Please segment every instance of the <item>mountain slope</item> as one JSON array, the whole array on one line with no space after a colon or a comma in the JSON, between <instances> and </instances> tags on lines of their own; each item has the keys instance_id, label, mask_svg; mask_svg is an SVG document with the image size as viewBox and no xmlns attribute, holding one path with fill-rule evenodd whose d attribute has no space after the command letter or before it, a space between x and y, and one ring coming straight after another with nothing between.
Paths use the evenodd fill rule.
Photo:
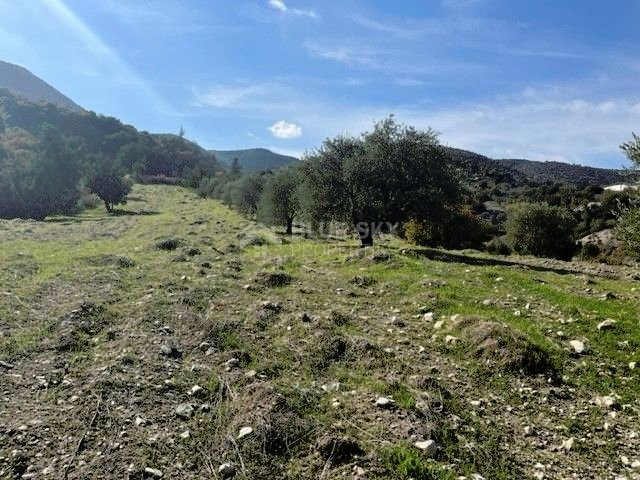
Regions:
<instances>
[{"instance_id":1,"label":"mountain slope","mask_svg":"<svg viewBox=\"0 0 640 480\"><path fill-rule=\"evenodd\" d=\"M469 174L474 174L478 176L488 176L497 178L497 183L507 182L513 186L522 184L526 182L547 183L566 183L579 186L590 185L597 185L602 186L626 182L627 176L624 170L608 169L550 161L537 161L521 159L494 159L472 152L455 148L447 147L447 150L457 164L461 165Z\"/></svg>"},{"instance_id":2,"label":"mountain slope","mask_svg":"<svg viewBox=\"0 0 640 480\"><path fill-rule=\"evenodd\" d=\"M70 99L47 83L30 72L26 68L6 62L0 60L0 88L5 88L17 95L25 98L37 103L46 102L74 111L80 111L84 110Z\"/></svg>"},{"instance_id":3,"label":"mountain slope","mask_svg":"<svg viewBox=\"0 0 640 480\"><path fill-rule=\"evenodd\" d=\"M296 157L278 154L263 148L252 148L254 149L232 150L211 150L219 161L230 165L234 158L237 158L244 171L259 171L276 169L299 161Z\"/></svg>"}]
</instances>

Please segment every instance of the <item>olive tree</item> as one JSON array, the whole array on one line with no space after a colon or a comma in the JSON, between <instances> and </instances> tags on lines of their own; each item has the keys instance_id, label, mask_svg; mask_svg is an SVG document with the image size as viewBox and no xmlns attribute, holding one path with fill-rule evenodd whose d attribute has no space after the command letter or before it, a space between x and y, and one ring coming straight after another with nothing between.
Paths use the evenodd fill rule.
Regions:
<instances>
[{"instance_id":1,"label":"olive tree","mask_svg":"<svg viewBox=\"0 0 640 480\"><path fill-rule=\"evenodd\" d=\"M86 182L87 186L91 192L96 194L104 203L106 209L109 213L113 212L115 204L125 203L127 195L131 192L132 183L124 176L118 164L114 161L104 157L96 157L88 175Z\"/></svg>"},{"instance_id":2,"label":"olive tree","mask_svg":"<svg viewBox=\"0 0 640 480\"><path fill-rule=\"evenodd\" d=\"M268 225L282 225L286 227L286 233L292 235L293 224L294 220L300 212L300 205L297 194L300 181L299 170L295 167L286 167L276 171L273 175L269 176L265 182L259 204L258 209L258 220Z\"/></svg>"},{"instance_id":3,"label":"olive tree","mask_svg":"<svg viewBox=\"0 0 640 480\"><path fill-rule=\"evenodd\" d=\"M423 131L397 123L392 116L375 124L373 131L365 133L358 138L343 135L325 141L321 147L304 158L301 167L303 181L301 199L306 216L313 222L332 221L347 222L354 226L359 235L362 246L373 245L374 233L386 225L393 225L413 219L424 223L438 223L451 213L459 202L459 185L448 155L439 143L437 133L430 129Z\"/></svg>"}]
</instances>

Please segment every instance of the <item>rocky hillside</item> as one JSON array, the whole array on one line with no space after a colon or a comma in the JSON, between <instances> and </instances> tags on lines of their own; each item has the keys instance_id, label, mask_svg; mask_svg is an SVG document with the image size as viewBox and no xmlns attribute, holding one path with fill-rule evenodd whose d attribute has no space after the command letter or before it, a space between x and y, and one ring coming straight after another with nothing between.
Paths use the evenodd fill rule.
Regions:
<instances>
[{"instance_id":1,"label":"rocky hillside","mask_svg":"<svg viewBox=\"0 0 640 480\"><path fill-rule=\"evenodd\" d=\"M0 89L5 88L14 94L36 103L50 103L63 108L74 111L82 111L82 108L75 103L69 98L41 79L23 67L2 61L0 61Z\"/></svg>"},{"instance_id":2,"label":"rocky hillside","mask_svg":"<svg viewBox=\"0 0 640 480\"><path fill-rule=\"evenodd\" d=\"M46 221L0 221L0 478L68 478L381 479L640 479L640 341L638 273L624 268L517 258L496 258L436 250L414 250L394 238L382 238L377 249L358 249L353 238L311 239L263 229L213 201L200 199L185 189L167 186L136 186L126 210L108 217L99 209Z\"/></svg>"}]
</instances>

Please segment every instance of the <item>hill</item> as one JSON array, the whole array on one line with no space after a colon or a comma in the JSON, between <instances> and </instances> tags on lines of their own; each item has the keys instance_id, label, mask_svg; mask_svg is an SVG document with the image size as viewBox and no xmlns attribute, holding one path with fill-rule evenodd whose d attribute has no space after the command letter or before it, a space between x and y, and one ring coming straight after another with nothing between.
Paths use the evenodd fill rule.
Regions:
<instances>
[{"instance_id":1,"label":"hill","mask_svg":"<svg viewBox=\"0 0 640 480\"><path fill-rule=\"evenodd\" d=\"M601 168L550 161L535 161L523 159L492 159L483 155L460 149L448 147L447 149L454 160L474 175L488 175L495 179L497 183L506 182L513 186L522 185L528 182L534 182L539 184L550 183L565 183L577 186L595 185L600 186L622 183L627 179L626 172L622 170Z\"/></svg>"},{"instance_id":2,"label":"hill","mask_svg":"<svg viewBox=\"0 0 640 480\"><path fill-rule=\"evenodd\" d=\"M639 295L634 269L521 258L502 258L414 248L397 239L382 238L377 249L360 249L353 237L339 236L326 241L295 235L286 239L247 220L216 202L179 187L137 185L122 216L108 215L100 208L43 222L0 220L0 391L0 478L77 479L100 478L370 479L414 479L635 478L631 465L639 460L640 385L638 369L630 366L640 355Z\"/></svg>"},{"instance_id":3,"label":"hill","mask_svg":"<svg viewBox=\"0 0 640 480\"><path fill-rule=\"evenodd\" d=\"M234 158L237 158L244 171L259 171L272 170L300 161L296 157L289 156L275 153L267 149L261 148L252 148L254 149L232 150L211 150L217 159L225 164L230 165Z\"/></svg>"},{"instance_id":4,"label":"hill","mask_svg":"<svg viewBox=\"0 0 640 480\"><path fill-rule=\"evenodd\" d=\"M82 111L82 108L75 103L69 98L41 79L33 74L25 68L8 62L0 61L0 88L4 88L19 96L36 103L50 103L69 110L77 112Z\"/></svg>"}]
</instances>

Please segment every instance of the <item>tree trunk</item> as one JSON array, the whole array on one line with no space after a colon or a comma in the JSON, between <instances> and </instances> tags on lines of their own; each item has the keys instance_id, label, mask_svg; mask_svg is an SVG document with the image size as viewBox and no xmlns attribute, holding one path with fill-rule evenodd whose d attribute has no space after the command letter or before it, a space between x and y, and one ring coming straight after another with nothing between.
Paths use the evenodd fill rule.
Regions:
<instances>
[{"instance_id":1,"label":"tree trunk","mask_svg":"<svg viewBox=\"0 0 640 480\"><path fill-rule=\"evenodd\" d=\"M286 234L288 235L292 235L293 222L293 218L288 218L287 221L286 230Z\"/></svg>"},{"instance_id":2,"label":"tree trunk","mask_svg":"<svg viewBox=\"0 0 640 480\"><path fill-rule=\"evenodd\" d=\"M109 202L105 200L104 202L107 212L110 213L112 212L112 207Z\"/></svg>"},{"instance_id":3,"label":"tree trunk","mask_svg":"<svg viewBox=\"0 0 640 480\"><path fill-rule=\"evenodd\" d=\"M373 232L370 225L361 223L357 225L356 229L358 233L361 243L361 248L370 247L368 246L373 246L374 241L373 236Z\"/></svg>"}]
</instances>

